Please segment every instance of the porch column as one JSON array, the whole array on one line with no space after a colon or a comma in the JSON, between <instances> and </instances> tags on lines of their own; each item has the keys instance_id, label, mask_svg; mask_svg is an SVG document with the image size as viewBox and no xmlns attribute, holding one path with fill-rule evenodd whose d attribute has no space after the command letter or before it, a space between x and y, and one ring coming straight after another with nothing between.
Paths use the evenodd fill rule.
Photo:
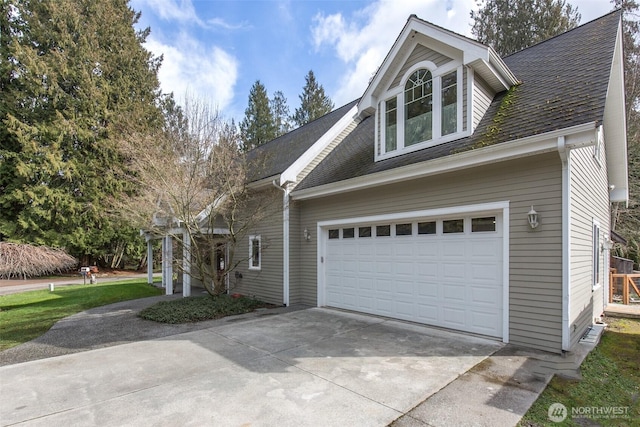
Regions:
<instances>
[{"instance_id":1,"label":"porch column","mask_svg":"<svg viewBox=\"0 0 640 427\"><path fill-rule=\"evenodd\" d=\"M153 284L153 249L152 240L149 235L146 237L147 247L147 272L148 284Z\"/></svg>"},{"instance_id":2,"label":"porch column","mask_svg":"<svg viewBox=\"0 0 640 427\"><path fill-rule=\"evenodd\" d=\"M190 282L191 276L190 277L191 263L192 258L191 255L191 242L189 236L189 234L186 230L183 234L183 276L182 280L183 284L183 297L187 297L191 296L191 286Z\"/></svg>"},{"instance_id":3,"label":"porch column","mask_svg":"<svg viewBox=\"0 0 640 427\"><path fill-rule=\"evenodd\" d=\"M166 253L167 257L166 266L167 276L166 295L173 295L173 243L171 235L168 235L165 237L166 241Z\"/></svg>"},{"instance_id":4,"label":"porch column","mask_svg":"<svg viewBox=\"0 0 640 427\"><path fill-rule=\"evenodd\" d=\"M167 283L167 251L166 236L163 236L161 242L161 257L162 287L166 289Z\"/></svg>"}]
</instances>

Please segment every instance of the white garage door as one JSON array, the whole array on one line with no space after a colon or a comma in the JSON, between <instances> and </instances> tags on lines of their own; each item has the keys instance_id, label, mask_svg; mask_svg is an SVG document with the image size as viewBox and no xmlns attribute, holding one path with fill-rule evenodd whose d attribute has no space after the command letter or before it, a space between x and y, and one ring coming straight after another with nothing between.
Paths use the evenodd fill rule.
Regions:
<instances>
[{"instance_id":1,"label":"white garage door","mask_svg":"<svg viewBox=\"0 0 640 427\"><path fill-rule=\"evenodd\" d=\"M443 218L367 223L324 227L325 248L324 273L324 293L326 306L347 309L496 337L502 337L503 307L503 268L501 215L496 214L483 214Z\"/></svg>"}]
</instances>

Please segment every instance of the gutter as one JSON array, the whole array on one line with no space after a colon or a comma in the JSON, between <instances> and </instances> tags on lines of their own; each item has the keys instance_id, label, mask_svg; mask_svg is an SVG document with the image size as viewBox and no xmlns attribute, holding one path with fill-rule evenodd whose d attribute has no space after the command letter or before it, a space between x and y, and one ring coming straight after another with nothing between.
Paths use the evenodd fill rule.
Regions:
<instances>
[{"instance_id":1,"label":"gutter","mask_svg":"<svg viewBox=\"0 0 640 427\"><path fill-rule=\"evenodd\" d=\"M278 184L274 178L271 183L272 185L283 192L283 302L284 306L289 306L289 279L290 263L289 259L290 249L289 234L290 236L289 225L289 192L287 188L287 183L284 184L285 188Z\"/></svg>"},{"instance_id":2,"label":"gutter","mask_svg":"<svg viewBox=\"0 0 640 427\"><path fill-rule=\"evenodd\" d=\"M562 164L562 248L562 324L561 328L562 344L562 351L570 351L570 291L571 271L570 267L571 245L570 233L571 227L571 174L570 149L567 145L564 137L560 136L557 140L557 148Z\"/></svg>"},{"instance_id":3,"label":"gutter","mask_svg":"<svg viewBox=\"0 0 640 427\"><path fill-rule=\"evenodd\" d=\"M369 188L381 185L394 183L441 174L528 156L557 151L557 139L561 137L565 138L567 148L575 148L593 145L597 142L597 122L588 122L587 123L524 138L464 152L371 174L300 190L294 191L290 194L293 200L303 200L316 198Z\"/></svg>"}]
</instances>

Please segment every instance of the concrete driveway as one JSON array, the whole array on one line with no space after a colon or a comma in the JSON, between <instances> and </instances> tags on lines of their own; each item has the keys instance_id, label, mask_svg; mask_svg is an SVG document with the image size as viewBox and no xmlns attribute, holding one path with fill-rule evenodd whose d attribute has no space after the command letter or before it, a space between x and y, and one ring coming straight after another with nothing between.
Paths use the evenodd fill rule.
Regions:
<instances>
[{"instance_id":1,"label":"concrete driveway","mask_svg":"<svg viewBox=\"0 0 640 427\"><path fill-rule=\"evenodd\" d=\"M122 426L127 425L184 426L384 426L401 416L502 347L499 342L386 319L325 309L314 308L279 314L227 321L203 330L7 366L0 368L0 423L6 425Z\"/></svg>"}]
</instances>

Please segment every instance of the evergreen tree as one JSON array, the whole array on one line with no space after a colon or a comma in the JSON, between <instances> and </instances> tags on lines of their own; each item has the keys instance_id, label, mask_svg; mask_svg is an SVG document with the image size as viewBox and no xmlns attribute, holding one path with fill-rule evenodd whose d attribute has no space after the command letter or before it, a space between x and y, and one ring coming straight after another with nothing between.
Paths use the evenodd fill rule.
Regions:
<instances>
[{"instance_id":1,"label":"evergreen tree","mask_svg":"<svg viewBox=\"0 0 640 427\"><path fill-rule=\"evenodd\" d=\"M280 136L287 133L293 128L290 119L290 114L286 99L284 95L281 91L276 91L273 96L270 102L271 110L273 114L274 123L276 130L276 137Z\"/></svg>"},{"instance_id":2,"label":"evergreen tree","mask_svg":"<svg viewBox=\"0 0 640 427\"><path fill-rule=\"evenodd\" d=\"M521 0L517 1L505 0L487 0L479 11L471 11L471 17L474 21L472 33L480 43L491 45L499 55L504 56L511 54L573 28L579 24L581 16L575 8L563 0Z\"/></svg>"},{"instance_id":3,"label":"evergreen tree","mask_svg":"<svg viewBox=\"0 0 640 427\"><path fill-rule=\"evenodd\" d=\"M323 86L318 84L312 70L311 69L305 78L306 83L303 89L303 93L299 96L301 103L300 107L296 109L292 120L299 126L306 124L332 111L334 105L330 98L326 95Z\"/></svg>"},{"instance_id":4,"label":"evergreen tree","mask_svg":"<svg viewBox=\"0 0 640 427\"><path fill-rule=\"evenodd\" d=\"M276 128L266 89L258 79L252 87L249 94L248 106L245 110L245 116L243 120L240 124L240 130L243 147L243 150L248 151L273 139L276 137Z\"/></svg>"},{"instance_id":5,"label":"evergreen tree","mask_svg":"<svg viewBox=\"0 0 640 427\"><path fill-rule=\"evenodd\" d=\"M66 248L68 252L86 262L126 250L136 251L137 231L108 213L105 201L136 189L121 174L122 156L118 149L119 139L126 134L147 132L162 125L162 116L157 104L159 89L157 72L160 62L141 46L149 31L136 32L133 27L140 16L127 6L127 0L4 0L0 6L2 36L0 40L0 195L0 239Z\"/></svg>"}]
</instances>

